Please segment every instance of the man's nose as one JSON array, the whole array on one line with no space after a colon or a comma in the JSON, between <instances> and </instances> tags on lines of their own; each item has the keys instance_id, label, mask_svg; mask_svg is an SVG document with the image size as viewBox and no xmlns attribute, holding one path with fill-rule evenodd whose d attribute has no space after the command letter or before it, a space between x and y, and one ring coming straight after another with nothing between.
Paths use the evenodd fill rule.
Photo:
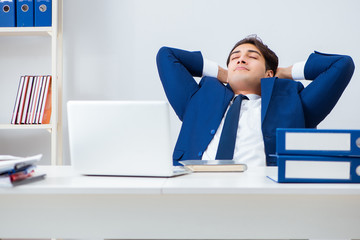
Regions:
<instances>
[{"instance_id":1,"label":"man's nose","mask_svg":"<svg viewBox=\"0 0 360 240\"><path fill-rule=\"evenodd\" d=\"M240 57L237 62L237 64L243 63L241 64L246 64L246 59L244 57Z\"/></svg>"}]
</instances>

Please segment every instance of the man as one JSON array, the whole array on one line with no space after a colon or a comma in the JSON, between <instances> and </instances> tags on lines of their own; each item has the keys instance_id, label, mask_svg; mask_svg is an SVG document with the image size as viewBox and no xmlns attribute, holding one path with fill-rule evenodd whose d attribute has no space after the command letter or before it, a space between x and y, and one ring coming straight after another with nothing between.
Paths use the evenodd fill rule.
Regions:
<instances>
[{"instance_id":1,"label":"man","mask_svg":"<svg viewBox=\"0 0 360 240\"><path fill-rule=\"evenodd\" d=\"M250 165L263 165L272 166L276 165L276 158L270 155L275 154L276 134L276 128L315 128L331 111L339 99L350 80L354 70L354 63L349 56L326 54L316 52L310 55L307 61L285 68L278 68L278 58L257 36L249 36L236 44L230 53L227 62L228 70L223 69L212 62L203 58L201 52L190 52L178 49L164 47L160 49L157 55L157 64L160 77L166 94L169 101L179 118L183 122L173 155L174 165L179 165L178 160L197 159L209 160L218 159L230 159L239 160ZM233 143L229 144L223 135L228 134L229 125L236 125L233 131ZM237 111L236 123L229 124L231 120L227 120L227 116ZM296 79L313 80L306 88ZM230 155L222 156L223 149L233 144L230 148ZM202 78L199 84L194 80L194 76ZM236 103L240 105L231 110L231 105Z\"/></svg>"}]
</instances>

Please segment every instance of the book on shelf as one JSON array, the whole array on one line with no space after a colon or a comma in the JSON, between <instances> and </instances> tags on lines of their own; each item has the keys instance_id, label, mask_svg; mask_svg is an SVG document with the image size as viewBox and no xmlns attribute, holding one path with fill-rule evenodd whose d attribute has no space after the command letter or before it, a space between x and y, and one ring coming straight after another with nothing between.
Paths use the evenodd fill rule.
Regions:
<instances>
[{"instance_id":1,"label":"book on shelf","mask_svg":"<svg viewBox=\"0 0 360 240\"><path fill-rule=\"evenodd\" d=\"M11 124L49 124L51 116L51 100L52 96L51 89L51 76L22 76L20 79L12 116L11 120Z\"/></svg>"},{"instance_id":2,"label":"book on shelf","mask_svg":"<svg viewBox=\"0 0 360 240\"><path fill-rule=\"evenodd\" d=\"M19 89L21 96L19 100L19 105L17 109L15 109L15 122L16 124L20 124L24 108L25 97L27 90L29 80L29 76L23 76L24 78L24 82L21 89Z\"/></svg>"},{"instance_id":3,"label":"book on shelf","mask_svg":"<svg viewBox=\"0 0 360 240\"><path fill-rule=\"evenodd\" d=\"M18 114L18 110L20 107L19 108L20 100L22 95L22 91L25 80L25 78L23 75L20 79L19 83L18 88L17 94L13 111L12 119L11 120L11 124L15 124L16 123L16 119Z\"/></svg>"},{"instance_id":4,"label":"book on shelf","mask_svg":"<svg viewBox=\"0 0 360 240\"><path fill-rule=\"evenodd\" d=\"M179 162L182 164L187 168L194 172L242 172L246 170L247 170L247 165L243 163L237 161L231 160L185 160Z\"/></svg>"},{"instance_id":5,"label":"book on shelf","mask_svg":"<svg viewBox=\"0 0 360 240\"><path fill-rule=\"evenodd\" d=\"M27 111L26 119L25 123L28 124L32 123L31 119L33 114L34 108L34 104L37 93L37 88L39 84L37 77L35 77L32 87L32 93L30 97L29 105Z\"/></svg>"},{"instance_id":6,"label":"book on shelf","mask_svg":"<svg viewBox=\"0 0 360 240\"><path fill-rule=\"evenodd\" d=\"M0 187L11 187L21 185L40 180L45 178L45 174L40 174L35 172L36 168L36 163L42 158L42 154L26 157L18 157L6 155L0 155Z\"/></svg>"},{"instance_id":7,"label":"book on shelf","mask_svg":"<svg viewBox=\"0 0 360 240\"><path fill-rule=\"evenodd\" d=\"M25 100L23 108L23 111L20 122L21 124L25 124L26 122L26 117L28 112L29 102L32 95L33 94L32 89L33 84L34 80L34 78L35 77L31 76L28 78L28 82L26 91L25 96Z\"/></svg>"},{"instance_id":8,"label":"book on shelf","mask_svg":"<svg viewBox=\"0 0 360 240\"><path fill-rule=\"evenodd\" d=\"M46 84L45 86L43 99L41 107L39 123L44 124L46 124L50 123L51 113L51 100L52 96L51 85L51 76L47 76L46 80Z\"/></svg>"}]
</instances>

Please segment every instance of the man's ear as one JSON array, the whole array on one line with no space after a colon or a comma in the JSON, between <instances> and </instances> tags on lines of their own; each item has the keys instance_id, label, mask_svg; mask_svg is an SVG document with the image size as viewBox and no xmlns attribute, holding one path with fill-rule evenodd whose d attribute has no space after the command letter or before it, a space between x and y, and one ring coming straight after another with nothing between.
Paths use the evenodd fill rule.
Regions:
<instances>
[{"instance_id":1,"label":"man's ear","mask_svg":"<svg viewBox=\"0 0 360 240\"><path fill-rule=\"evenodd\" d=\"M265 74L265 76L271 78L269 77L274 77L274 73L273 70L267 70Z\"/></svg>"}]
</instances>

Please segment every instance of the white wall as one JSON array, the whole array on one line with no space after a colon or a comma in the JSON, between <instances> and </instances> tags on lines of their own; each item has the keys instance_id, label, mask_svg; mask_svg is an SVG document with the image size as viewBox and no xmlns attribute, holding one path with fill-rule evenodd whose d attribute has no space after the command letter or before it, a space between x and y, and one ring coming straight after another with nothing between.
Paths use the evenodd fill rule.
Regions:
<instances>
[{"instance_id":1,"label":"white wall","mask_svg":"<svg viewBox=\"0 0 360 240\"><path fill-rule=\"evenodd\" d=\"M191 50L200 50L209 58L224 66L227 55L237 41L250 34L256 33L276 52L280 60L280 66L288 66L298 61L305 60L313 50L352 55L356 66L360 66L360 31L357 25L360 21L359 13L360 1L352 0L337 1L333 0L322 1L306 0L299 1L277 0L244 1L240 0L184 0L180 1L168 0L64 0L64 93L63 97L64 109L64 161L69 164L69 155L65 105L67 100L82 99L127 100L164 100L165 96L156 70L155 57L158 49L164 45ZM360 129L360 108L356 106L360 101L360 95L356 93L360 89L359 74L356 70L352 81L332 113L320 124L319 128L347 128ZM18 80L19 73L14 74L18 61L29 65L28 72L38 67L39 63L48 66L46 52L36 43L31 42L21 49L21 54L17 52L13 38L0 39L0 54L5 56L0 58L0 66L6 65L10 69L6 76ZM12 135L1 135L0 151L5 154L7 149L23 154L24 150L14 150L12 146L2 147ZM173 144L175 142L180 123L173 113L172 117L173 129ZM23 60L23 51L31 60L31 55L36 56L37 62ZM16 92L16 84L8 91L11 101ZM15 149L21 149L28 143L24 142ZM36 137L43 140L43 135ZM12 47L9 52L8 45ZM50 47L45 43L45 47Z\"/></svg>"}]
</instances>

